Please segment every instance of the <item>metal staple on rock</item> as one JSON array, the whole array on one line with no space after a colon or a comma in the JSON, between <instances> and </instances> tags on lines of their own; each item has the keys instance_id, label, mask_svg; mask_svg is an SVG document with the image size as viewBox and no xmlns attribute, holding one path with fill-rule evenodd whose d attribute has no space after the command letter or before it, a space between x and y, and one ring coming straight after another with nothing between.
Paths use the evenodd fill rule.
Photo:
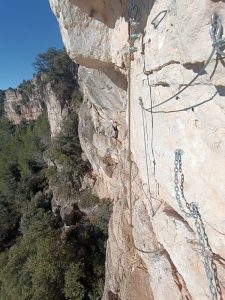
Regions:
<instances>
[{"instance_id":1,"label":"metal staple on rock","mask_svg":"<svg viewBox=\"0 0 225 300\"><path fill-rule=\"evenodd\" d=\"M170 101L178 96L195 82L199 76L203 74L205 70L211 61L214 54L217 53L217 55L221 56L225 56L225 51L224 53L223 49L225 46L225 40L222 36L223 30L220 18L217 14L213 14L211 20L211 24L210 35L212 39L213 43L212 46L213 48L211 53L209 57L202 68L196 75L192 80L176 93L170 97L153 106L149 108L145 108L143 105L142 108L143 109L149 112L156 113L164 113L177 112L173 110L171 111L154 111L153 109L162 105ZM184 108L185 109L179 110L176 111L183 111L188 110Z\"/></svg>"},{"instance_id":2,"label":"metal staple on rock","mask_svg":"<svg viewBox=\"0 0 225 300\"><path fill-rule=\"evenodd\" d=\"M158 13L154 19L153 19L151 23L154 27L156 29L165 17L167 13L167 10L162 10L162 11ZM161 18L158 17L162 16L161 17Z\"/></svg>"},{"instance_id":3,"label":"metal staple on rock","mask_svg":"<svg viewBox=\"0 0 225 300\"><path fill-rule=\"evenodd\" d=\"M209 286L212 298L212 300L218 300L218 294L221 300L223 300L221 287L220 286L217 273L217 267L214 261L214 254L211 247L209 243L208 237L206 233L205 228L201 215L199 211L198 206L195 202L189 204L186 199L184 193L184 175L182 169L182 158L183 152L180 148L175 151L174 170L175 196L180 209L185 215L186 217L194 219L196 229L200 247L201 247L201 255L202 255L207 277L208 278ZM179 187L179 173L181 180ZM186 207L182 204L184 203Z\"/></svg>"}]
</instances>

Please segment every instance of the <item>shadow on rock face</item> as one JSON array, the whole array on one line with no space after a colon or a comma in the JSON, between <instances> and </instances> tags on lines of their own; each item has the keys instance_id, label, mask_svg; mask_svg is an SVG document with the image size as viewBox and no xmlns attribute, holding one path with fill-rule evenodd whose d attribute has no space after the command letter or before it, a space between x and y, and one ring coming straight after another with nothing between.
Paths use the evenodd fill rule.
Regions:
<instances>
[{"instance_id":1,"label":"shadow on rock face","mask_svg":"<svg viewBox=\"0 0 225 300\"><path fill-rule=\"evenodd\" d=\"M130 17L137 17L137 21L140 22L140 28L145 28L148 16L154 4L155 0L135 0L135 4L138 8L132 8L130 0L97 0L93 1L87 0L69 0L71 4L73 4L80 8L84 12L90 17L94 18L108 26L110 28L114 28L117 20L121 17L124 17L128 23Z\"/></svg>"},{"instance_id":2,"label":"shadow on rock face","mask_svg":"<svg viewBox=\"0 0 225 300\"><path fill-rule=\"evenodd\" d=\"M79 207L75 204L71 204L70 206L66 206L60 209L62 210L60 212L64 225L69 226L75 225L80 222L83 217L84 217L84 213L80 211Z\"/></svg>"},{"instance_id":3,"label":"shadow on rock face","mask_svg":"<svg viewBox=\"0 0 225 300\"><path fill-rule=\"evenodd\" d=\"M219 95L221 96L225 96L225 86L219 85L217 86L215 86Z\"/></svg>"},{"instance_id":4,"label":"shadow on rock face","mask_svg":"<svg viewBox=\"0 0 225 300\"><path fill-rule=\"evenodd\" d=\"M108 299L111 300L119 300L119 298L117 294L115 294L111 291L109 291L108 294Z\"/></svg>"},{"instance_id":5,"label":"shadow on rock face","mask_svg":"<svg viewBox=\"0 0 225 300\"><path fill-rule=\"evenodd\" d=\"M111 28L114 28L117 19L122 15L124 6L125 6L126 2L125 0L97 0L93 1L87 0L69 0L70 2L78 7L89 16L93 18L98 20L106 25Z\"/></svg>"},{"instance_id":6,"label":"shadow on rock face","mask_svg":"<svg viewBox=\"0 0 225 300\"><path fill-rule=\"evenodd\" d=\"M103 68L102 71L106 76L108 76L113 83L122 89L126 91L128 87L128 84L126 76L113 68L114 67L109 67L107 68Z\"/></svg>"}]
</instances>

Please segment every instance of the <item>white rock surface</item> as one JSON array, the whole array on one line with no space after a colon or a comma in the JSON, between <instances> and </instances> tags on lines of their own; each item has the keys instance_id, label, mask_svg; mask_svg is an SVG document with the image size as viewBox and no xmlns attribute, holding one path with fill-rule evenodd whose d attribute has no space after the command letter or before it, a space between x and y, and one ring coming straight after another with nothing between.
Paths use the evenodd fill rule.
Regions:
<instances>
[{"instance_id":1,"label":"white rock surface","mask_svg":"<svg viewBox=\"0 0 225 300\"><path fill-rule=\"evenodd\" d=\"M126 83L123 76L127 74L128 62L127 47L128 31L128 3L124 1L95 1L95 4L82 0L50 0L51 6L58 19L65 46L72 59L85 66L80 68L79 75L81 85L85 94L85 99L80 112L80 137L83 149L91 163L97 176L96 190L100 196L114 198L114 208L109 228L109 237L107 250L105 291L102 299L143 300L149 299L162 300L186 299L201 300L211 299L209 287L194 223L181 212L175 199L174 184L174 150L181 147L184 151L183 160L183 169L185 176L185 191L188 202L197 202L202 217L218 270L218 276L224 299L225 295L225 149L225 71L223 59L216 61L215 54L205 73L200 76L195 83L175 99L155 109L162 111L176 110L203 103L192 110L170 113L145 114L147 133L144 134L142 110L138 102L141 96L145 107L157 104L174 94L194 77L209 56L212 49L209 32L212 13L218 12L225 28L225 16L224 1L202 0L164 1L136 1L139 8L137 17L141 20L138 30L141 35L135 44L138 50L131 68L131 133L132 165L132 208L129 201L129 170L127 136L128 132L127 128ZM155 16L163 10L167 10L167 14L156 29L151 23ZM151 202L156 213L153 218L151 212ZM147 159L145 153L146 142ZM154 173L154 159L156 164Z\"/></svg>"},{"instance_id":2,"label":"white rock surface","mask_svg":"<svg viewBox=\"0 0 225 300\"><path fill-rule=\"evenodd\" d=\"M66 106L62 107L61 101L60 100L55 93L49 84L46 87L46 100L45 98L49 123L50 127L51 135L53 137L57 135L61 130L62 125L64 117L68 115L68 110Z\"/></svg>"},{"instance_id":3,"label":"white rock surface","mask_svg":"<svg viewBox=\"0 0 225 300\"><path fill-rule=\"evenodd\" d=\"M22 99L22 95L18 89L9 89L5 91L5 93L4 110L6 115L9 120L15 124L19 124L23 118L27 120L33 120L37 118L43 111L43 102L37 95L30 95L30 97L27 103L23 103Z\"/></svg>"}]
</instances>

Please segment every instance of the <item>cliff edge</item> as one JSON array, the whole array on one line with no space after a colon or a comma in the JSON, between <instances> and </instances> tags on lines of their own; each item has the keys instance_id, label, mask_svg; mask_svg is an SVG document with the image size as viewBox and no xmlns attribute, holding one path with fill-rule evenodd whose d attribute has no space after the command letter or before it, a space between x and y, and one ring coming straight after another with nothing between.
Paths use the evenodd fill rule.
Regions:
<instances>
[{"instance_id":1,"label":"cliff edge","mask_svg":"<svg viewBox=\"0 0 225 300\"><path fill-rule=\"evenodd\" d=\"M63 40L68 53L73 60L79 64L79 83L84 93L84 101L79 112L80 118L79 132L82 148L92 165L97 178L94 188L100 197L109 197L115 201L109 228L109 238L107 246L106 275L105 289L103 299L155 300L173 300L188 299L200 300L225 298L225 224L224 216L225 208L224 169L225 159L225 76L224 59L212 52L212 40L209 33L211 26L211 17L215 12L224 28L225 13L223 1L210 0L158 1L136 1L136 5L130 11L130 2L123 0L110 1L64 0L50 0L51 7L58 20ZM188 204L194 202L198 206L180 204L176 195L174 178L181 169L176 167L181 163L185 178L184 190ZM136 52L130 64L128 38L130 16L135 17L138 23L136 30L138 36L135 41ZM174 163L176 148L183 149L182 162L178 154ZM130 105L128 105L128 82L130 89ZM129 158L129 132L132 154ZM178 95L163 104L160 103L176 94ZM193 214L193 207L199 212L197 216ZM196 74L200 75L187 87ZM154 108L154 113L143 108ZM129 194L130 184L132 197L130 202ZM207 62L207 66L202 73L202 68ZM210 265L213 257L214 264ZM178 94L185 87L184 91Z\"/></svg>"}]
</instances>

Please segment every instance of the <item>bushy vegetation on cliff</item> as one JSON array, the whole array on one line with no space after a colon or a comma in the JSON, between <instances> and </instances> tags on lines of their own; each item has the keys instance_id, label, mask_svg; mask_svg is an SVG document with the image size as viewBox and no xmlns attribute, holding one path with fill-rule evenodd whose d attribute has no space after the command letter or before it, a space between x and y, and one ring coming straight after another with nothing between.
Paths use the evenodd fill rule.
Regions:
<instances>
[{"instance_id":1,"label":"bushy vegetation on cliff","mask_svg":"<svg viewBox=\"0 0 225 300\"><path fill-rule=\"evenodd\" d=\"M90 170L90 166L81 160L81 149L78 136L78 118L74 110L82 99L76 85L70 88L70 106L71 112L65 120L61 133L51 141L47 115L43 113L36 121L29 122L23 121L17 126L13 125L0 114L0 238L0 299L9 300L41 300L64 300L100 299L103 291L105 255L105 244L107 237L107 229L110 212L110 205L106 200L103 204L88 191L80 192L80 180L83 174ZM95 213L90 216L86 215L74 227L66 237L62 240L62 231L63 223L60 216L54 216L51 209L52 194L49 182L60 188L65 197L80 199L80 203L82 208L96 207ZM47 53L40 55L36 62L39 69L38 75L60 83L64 73L69 72L71 77L70 84L75 80L73 72L65 67L69 59L64 53L50 49ZM23 82L20 88L29 89L30 82ZM45 159L51 159L53 166L49 169ZM60 69L62 74L56 79L53 74L57 73ZM62 91L61 96L67 94ZM67 68L72 68L70 63ZM61 64L62 68L57 67Z\"/></svg>"},{"instance_id":2,"label":"bushy vegetation on cliff","mask_svg":"<svg viewBox=\"0 0 225 300\"><path fill-rule=\"evenodd\" d=\"M37 77L41 85L50 83L55 92L58 97L63 103L66 101L71 100L73 92L77 90L78 86L76 78L77 74L77 65L70 59L65 50L58 50L54 48L51 48L46 52L38 55L34 64L35 69Z\"/></svg>"},{"instance_id":3,"label":"bushy vegetation on cliff","mask_svg":"<svg viewBox=\"0 0 225 300\"><path fill-rule=\"evenodd\" d=\"M3 115L4 111L4 106L5 92L1 90L0 91L0 117Z\"/></svg>"}]
</instances>

